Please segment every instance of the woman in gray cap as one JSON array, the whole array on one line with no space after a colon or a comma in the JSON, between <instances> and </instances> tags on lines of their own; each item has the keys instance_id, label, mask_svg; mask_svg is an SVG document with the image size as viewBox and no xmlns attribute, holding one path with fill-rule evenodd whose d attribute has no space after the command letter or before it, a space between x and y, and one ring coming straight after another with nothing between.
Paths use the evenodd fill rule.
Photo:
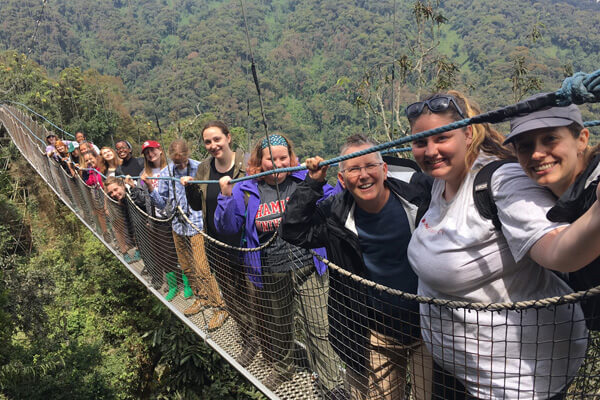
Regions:
<instances>
[{"instance_id":1,"label":"woman in gray cap","mask_svg":"<svg viewBox=\"0 0 600 400\"><path fill-rule=\"evenodd\" d=\"M540 185L548 188L557 198L556 204L547 212L547 218L554 222L573 222L581 216L593 206L598 208L598 184L600 177L600 145L593 147L588 145L590 132L583 125L581 114L576 104L565 107L554 107L543 109L511 120L511 131L504 143L513 143L520 164L528 176ZM568 282L575 291L586 290L600 285L600 257L582 269L569 273ZM600 331L600 296L595 296L582 302L588 328Z\"/></svg>"}]
</instances>

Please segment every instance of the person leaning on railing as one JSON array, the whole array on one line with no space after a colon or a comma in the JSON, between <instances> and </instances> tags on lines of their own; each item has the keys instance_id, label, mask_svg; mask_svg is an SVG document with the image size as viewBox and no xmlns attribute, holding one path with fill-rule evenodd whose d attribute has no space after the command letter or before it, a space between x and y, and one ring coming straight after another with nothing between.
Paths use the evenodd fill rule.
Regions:
<instances>
[{"instance_id":1,"label":"person leaning on railing","mask_svg":"<svg viewBox=\"0 0 600 400\"><path fill-rule=\"evenodd\" d=\"M150 208L151 204L151 199L146 191L136 186L130 178L124 179L111 176L106 179L104 183L106 192L111 199L118 203L119 207L119 212L112 224L119 249L126 262L129 263L139 260L141 257L140 248L136 248L133 258L129 256L128 251L132 248L136 247L132 223L125 202L127 188L125 182L130 186L130 196L132 200L140 209L145 210ZM144 262L148 262L147 252L143 254L145 255Z\"/></svg>"},{"instance_id":2,"label":"person leaning on railing","mask_svg":"<svg viewBox=\"0 0 600 400\"><path fill-rule=\"evenodd\" d=\"M327 303L328 283L326 266L308 251L286 243L276 234L288 198L306 175L306 171L290 173L280 173L262 178L243 181L234 185L229 184L231 177L227 176L220 179L221 190L215 215L215 227L220 233L233 235L242 232L243 247L254 248L270 243L260 250L244 252L244 261L248 278L253 284L259 294L248 299L249 306L258 307L257 318L261 330L255 335L259 337L263 359L273 366L272 372L262 381L269 389L275 390L283 383L291 379L295 371L294 358L295 323L303 323L309 366L318 376L319 383L327 390L333 390L341 381L336 357L327 339L329 327L326 310ZM292 145L288 138L280 134L273 134L258 143L252 151L247 170L249 175L277 168L294 166L298 164ZM334 189L326 185L325 197ZM324 249L318 249L319 253L324 256Z\"/></svg>"},{"instance_id":3,"label":"person leaning on railing","mask_svg":"<svg viewBox=\"0 0 600 400\"><path fill-rule=\"evenodd\" d=\"M210 270L206 257L204 245L204 238L197 230L203 228L202 211L194 211L188 204L184 188L179 181L180 177L195 175L200 162L189 158L189 147L184 139L176 139L169 147L169 156L171 160L168 166L161 171L160 176L164 178L170 177L178 180L160 180L157 190L149 186L152 198L157 206L161 208L171 207L174 211L177 206L183 211L195 227L190 224L175 210L175 216L172 220L173 236L179 262L187 278L196 298L193 304L184 310L184 315L189 316L197 314L206 306L216 307L207 325L207 330L213 330L219 328L224 324L229 315L220 308L222 300L216 281ZM207 293L204 299L203 293Z\"/></svg>"},{"instance_id":4,"label":"person leaning on railing","mask_svg":"<svg viewBox=\"0 0 600 400\"><path fill-rule=\"evenodd\" d=\"M179 292L177 281L177 255L173 241L164 238L165 234L172 235L172 229L166 229L165 224L149 218L147 222L147 240L141 245L149 256L142 274L149 273L152 286L156 289L166 292L165 299L171 302ZM147 140L142 145L142 169L138 171L135 160L129 162L127 170L140 176L141 183L137 185L149 194L151 189L157 189L160 181L155 179L147 179L161 176L161 171L168 166L166 157L159 142L152 140ZM155 206L152 202L152 207L146 212L149 216L160 219L169 219L167 210ZM182 272L181 276L184 286L184 299L194 295L186 275ZM118 145L122 154L128 142L120 141ZM117 170L124 165L124 160ZM166 278L168 284L164 285ZM135 181L129 181L135 185ZM128 155L132 154L129 149Z\"/></svg>"},{"instance_id":5,"label":"person leaning on railing","mask_svg":"<svg viewBox=\"0 0 600 400\"><path fill-rule=\"evenodd\" d=\"M203 160L199 167L195 177L187 176L181 178L181 182L186 188L186 195L191 208L203 211L204 228L207 235L217 240L232 246L240 246L241 232L230 235L219 233L215 227L214 219L220 187L215 184L187 184L191 180L218 180L224 176L228 176L234 179L244 176L246 171L244 152L240 149L235 152L231 149L232 137L226 124L221 121L210 121L205 124L201 133L202 143L210 155L207 159ZM209 255L218 248L206 242L206 249L211 266L221 290L224 302L221 306L227 306L227 310L233 317L238 327L242 341L241 345L242 351L235 360L244 367L251 363L259 349L258 342L253 333L256 332L255 316L252 312L248 312L247 304L250 297L251 284L245 276L238 251L225 249L226 255L217 254Z\"/></svg>"},{"instance_id":6,"label":"person leaning on railing","mask_svg":"<svg viewBox=\"0 0 600 400\"><path fill-rule=\"evenodd\" d=\"M310 158L306 162L309 173L290 198L281 226L282 239L305 248L325 246L330 261L356 275L395 289L415 294L417 289L417 278L408 262L406 251L414 227L427 208L432 179L420 173L413 174L409 182L387 177L387 165L378 151L344 161L339 166L338 178L344 190L333 197L317 204L323 193L327 166L319 167L320 157ZM418 304L378 290L371 290L364 285L335 271L330 271L330 299L329 303L330 337L333 348L345 364L351 397L355 399L373 399L400 400L408 397L405 393L407 370L411 373L413 398L427 400L431 397L432 361L420 337ZM370 148L377 144L362 135L352 135L341 148L342 155Z\"/></svg>"},{"instance_id":7,"label":"person leaning on railing","mask_svg":"<svg viewBox=\"0 0 600 400\"><path fill-rule=\"evenodd\" d=\"M74 176L75 172L71 164L69 156L68 148L66 143L58 139L55 143L55 149L52 153L52 158L59 163L64 170L71 176Z\"/></svg>"},{"instance_id":8,"label":"person leaning on railing","mask_svg":"<svg viewBox=\"0 0 600 400\"><path fill-rule=\"evenodd\" d=\"M415 159L424 171L435 178L430 206L413 234L408 251L409 260L419 278L419 294L431 298L483 303L508 303L566 295L573 291L552 269L564 272L575 271L595 259L600 251L600 207L596 204L575 223L568 225L549 222L545 214L555 203L552 193L532 182L517 163L505 163L491 177L491 192L497 208L501 229L496 229L492 220L482 217L475 207L473 182L482 167L495 160L513 158L512 153L502 145L505 138L488 124L475 124L413 141L412 149ZM439 367L434 378L434 394L436 398L508 398L563 399L568 386L584 360L588 334L580 304L564 304L546 308L532 308L520 310L476 311L425 303L421 305L421 329L423 337ZM459 92L450 91L431 96L406 108L412 134L427 131L479 114L478 107Z\"/></svg>"},{"instance_id":9,"label":"person leaning on railing","mask_svg":"<svg viewBox=\"0 0 600 400\"><path fill-rule=\"evenodd\" d=\"M556 203L547 213L548 219L555 222L574 222L592 207L597 207L598 185L600 178L600 144L594 147L588 146L590 131L583 126L581 113L576 105L565 107L555 107L543 109L511 120L511 131L504 144L514 144L518 160L527 175L540 185L549 188L556 197ZM600 257L581 269L568 274L568 284L576 291L586 290L600 285ZM595 296L581 302L589 329L600 330L600 296Z\"/></svg>"}]
</instances>

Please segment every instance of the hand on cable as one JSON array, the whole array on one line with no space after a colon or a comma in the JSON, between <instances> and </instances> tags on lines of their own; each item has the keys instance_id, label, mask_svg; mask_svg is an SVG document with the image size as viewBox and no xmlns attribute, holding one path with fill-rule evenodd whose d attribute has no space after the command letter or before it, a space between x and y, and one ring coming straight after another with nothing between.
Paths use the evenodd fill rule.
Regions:
<instances>
[{"instance_id":1,"label":"hand on cable","mask_svg":"<svg viewBox=\"0 0 600 400\"><path fill-rule=\"evenodd\" d=\"M141 175L140 177L147 187L149 192L152 192L154 189L153 183L153 179L150 179L150 178L146 172L144 171Z\"/></svg>"},{"instance_id":2,"label":"hand on cable","mask_svg":"<svg viewBox=\"0 0 600 400\"><path fill-rule=\"evenodd\" d=\"M193 178L190 176L184 176L180 178L180 181L181 185L186 186L190 180L191 181Z\"/></svg>"},{"instance_id":3,"label":"hand on cable","mask_svg":"<svg viewBox=\"0 0 600 400\"><path fill-rule=\"evenodd\" d=\"M219 179L219 183L221 191L221 193L225 196L231 196L232 194L233 185L229 182L233 179L229 176L223 176L223 177Z\"/></svg>"},{"instance_id":4,"label":"hand on cable","mask_svg":"<svg viewBox=\"0 0 600 400\"><path fill-rule=\"evenodd\" d=\"M310 178L316 181L323 182L325 181L326 175L329 166L319 166L320 162L324 161L322 157L316 156L315 157L309 158L305 162Z\"/></svg>"},{"instance_id":5,"label":"hand on cable","mask_svg":"<svg viewBox=\"0 0 600 400\"><path fill-rule=\"evenodd\" d=\"M124 182L125 184L130 186L131 187L135 187L136 185L135 181L132 179L130 175L128 175L124 178Z\"/></svg>"}]
</instances>

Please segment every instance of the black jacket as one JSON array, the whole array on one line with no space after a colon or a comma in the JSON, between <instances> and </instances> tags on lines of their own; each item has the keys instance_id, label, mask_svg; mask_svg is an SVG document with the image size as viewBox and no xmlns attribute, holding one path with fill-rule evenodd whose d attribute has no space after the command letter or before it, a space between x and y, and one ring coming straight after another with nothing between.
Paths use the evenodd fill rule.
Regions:
<instances>
[{"instance_id":1,"label":"black jacket","mask_svg":"<svg viewBox=\"0 0 600 400\"><path fill-rule=\"evenodd\" d=\"M392 336L402 343L409 344L420 338L419 313L418 304L368 287L354 279L330 269L330 287L328 305L330 331L329 335L332 346L347 366L360 373L365 370L365 362L368 358L368 343L370 330L374 330L388 336ZM322 184L307 177L298 187L289 200L281 223L280 232L283 239L295 245L306 248L326 247L328 259L337 265L358 276L367 277L367 272L356 231L353 227L355 200L347 189L317 205L317 200L323 196ZM412 232L429 205L432 179L420 173L414 173L410 180L410 184L393 178L387 178L386 183L394 195L398 196L404 206ZM394 229L393 221L390 221L390 229Z\"/></svg>"},{"instance_id":2,"label":"black jacket","mask_svg":"<svg viewBox=\"0 0 600 400\"><path fill-rule=\"evenodd\" d=\"M558 200L555 206L551 208L547 214L547 218L551 221L556 222L565 222L572 223L587 211L596 201L596 192L600 177L600 154L597 154L591 161L585 170ZM599 257L583 268L577 271L569 273L568 280L569 285L576 291L586 290L600 285L600 257ZM585 315L588 328L594 330L600 330L600 295L586 300L582 301L581 305Z\"/></svg>"}]
</instances>

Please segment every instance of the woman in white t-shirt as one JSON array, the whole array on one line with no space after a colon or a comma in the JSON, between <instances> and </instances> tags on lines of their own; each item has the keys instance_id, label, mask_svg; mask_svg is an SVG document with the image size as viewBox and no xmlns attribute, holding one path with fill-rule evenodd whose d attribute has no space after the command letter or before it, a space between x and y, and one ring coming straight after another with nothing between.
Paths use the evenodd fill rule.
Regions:
<instances>
[{"instance_id":1,"label":"woman in white t-shirt","mask_svg":"<svg viewBox=\"0 0 600 400\"><path fill-rule=\"evenodd\" d=\"M413 141L413 155L424 171L435 178L430 207L413 234L408 251L409 260L419 278L419 294L434 298L481 303L516 302L564 295L573 292L551 269L566 272L580 268L599 255L600 246L590 246L590 238L600 238L600 215L586 215L571 225L552 223L546 219L546 212L555 204L552 195L527 177L518 164L508 163L501 166L492 174L491 187L502 230L495 229L492 221L481 217L474 205L473 184L476 173L492 160L512 158L512 153L502 146L503 136L487 124L478 124ZM434 390L438 398L519 399L561 399L584 359L588 336L582 311L577 303L534 309L493 311L480 311L421 304L422 334L439 368ZM406 107L412 133L418 133L480 114L479 108L458 92L451 91L446 94L438 94Z\"/></svg>"}]
</instances>

